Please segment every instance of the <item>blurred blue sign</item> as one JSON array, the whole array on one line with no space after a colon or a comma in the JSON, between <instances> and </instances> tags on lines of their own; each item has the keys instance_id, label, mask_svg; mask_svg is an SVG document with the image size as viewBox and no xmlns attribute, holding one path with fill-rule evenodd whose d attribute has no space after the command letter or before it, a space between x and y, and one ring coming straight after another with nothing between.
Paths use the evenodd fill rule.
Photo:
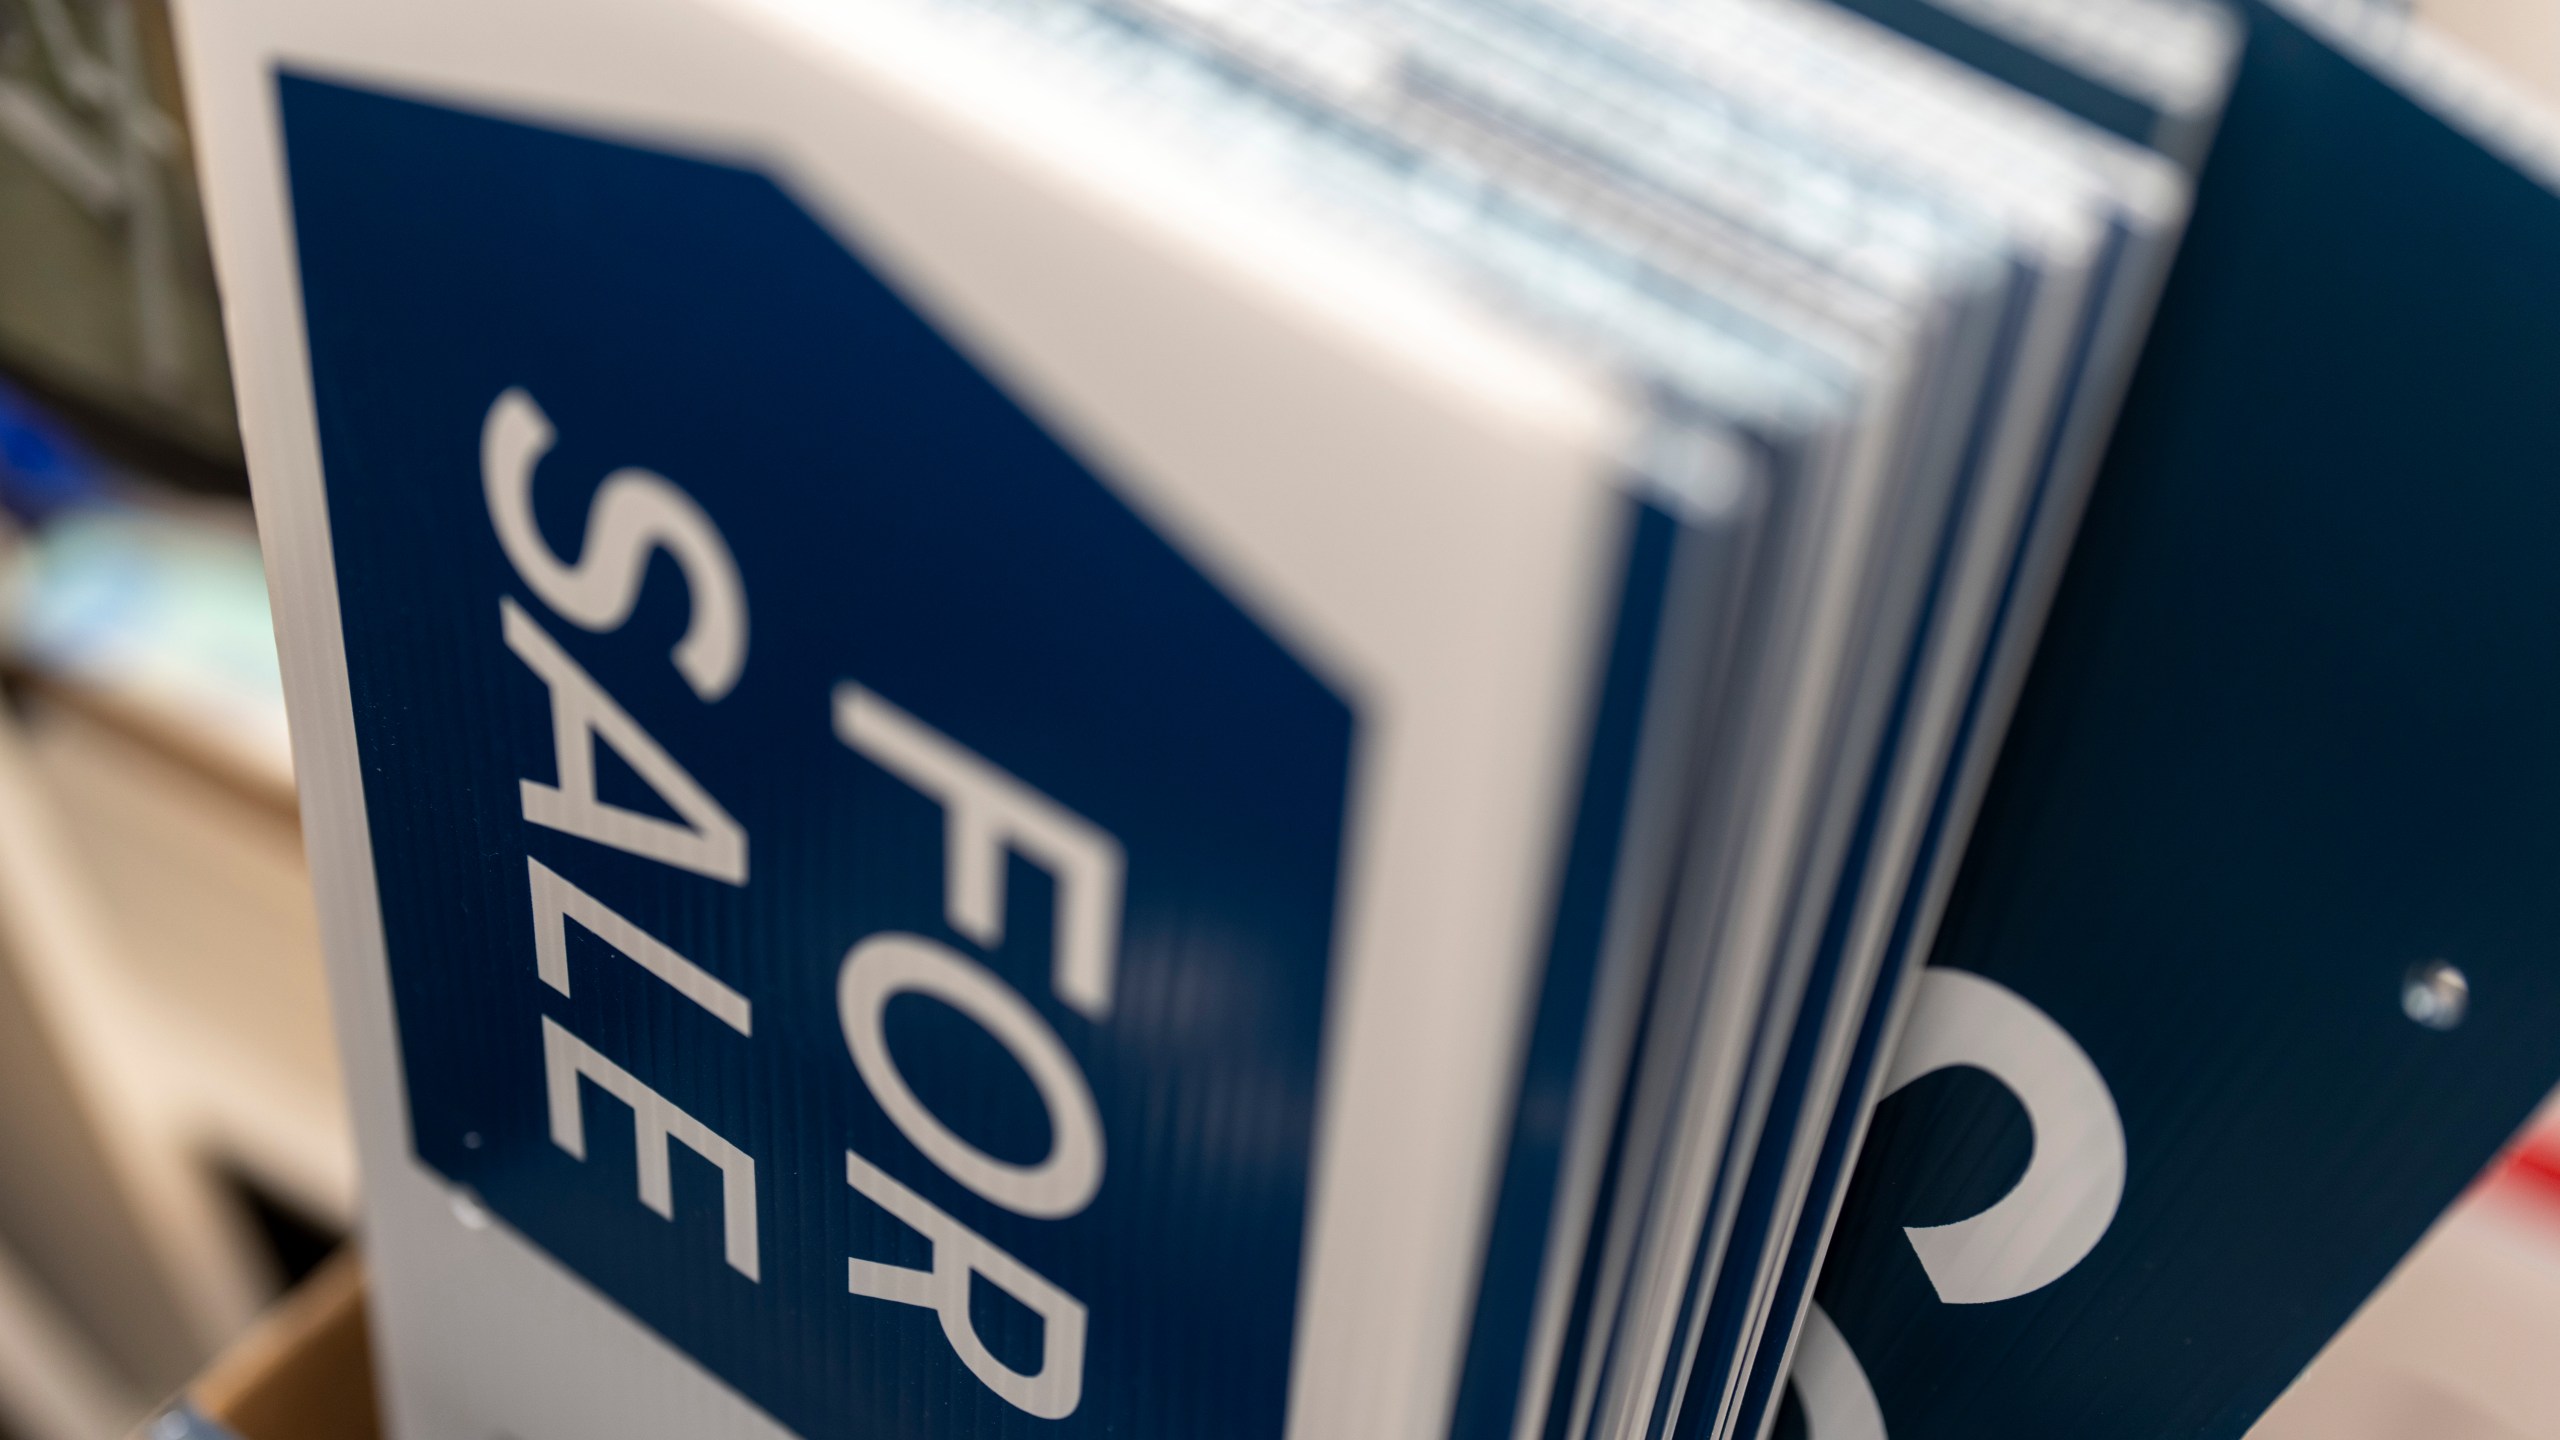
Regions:
<instances>
[{"instance_id":1,"label":"blurred blue sign","mask_svg":"<svg viewBox=\"0 0 2560 1440\"><path fill-rule=\"evenodd\" d=\"M2560 197L2283 13L2252 5L2248 47L2186 239L2011 730L1823 1270L1796 1380L1820 1440L2238 1437L2255 1422L2560 1079L2560 672L2549 634L2560 609L2560 413L2547 394L2560 361L2560 295L2546 274L2560 243Z\"/></svg>"}]
</instances>

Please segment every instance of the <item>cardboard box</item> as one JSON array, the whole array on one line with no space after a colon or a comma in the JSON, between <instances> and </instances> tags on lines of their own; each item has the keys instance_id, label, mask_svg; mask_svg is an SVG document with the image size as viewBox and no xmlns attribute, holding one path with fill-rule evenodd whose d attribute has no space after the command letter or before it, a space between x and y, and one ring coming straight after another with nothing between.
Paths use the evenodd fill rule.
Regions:
<instances>
[{"instance_id":1,"label":"cardboard box","mask_svg":"<svg viewBox=\"0 0 2560 1440\"><path fill-rule=\"evenodd\" d=\"M349 1251L341 1251L238 1340L147 1426L139 1440L378 1440L380 1434L361 1262Z\"/></svg>"}]
</instances>

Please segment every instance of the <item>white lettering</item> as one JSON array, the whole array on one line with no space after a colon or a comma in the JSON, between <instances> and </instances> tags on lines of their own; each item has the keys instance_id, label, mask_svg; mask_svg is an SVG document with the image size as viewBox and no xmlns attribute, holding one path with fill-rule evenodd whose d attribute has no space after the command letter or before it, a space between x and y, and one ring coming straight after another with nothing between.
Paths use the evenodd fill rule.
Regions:
<instances>
[{"instance_id":1,"label":"white lettering","mask_svg":"<svg viewBox=\"0 0 2560 1440\"><path fill-rule=\"evenodd\" d=\"M701 699L716 702L732 689L744 665L748 616L737 563L713 522L681 488L645 468L621 468L607 477L591 500L581 552L575 564L561 562L539 532L532 509L533 470L556 438L551 424L530 395L512 387L495 399L484 421L482 444L484 497L501 546L519 575L553 610L591 632L605 632L622 626L636 605L652 551L661 548L675 559L687 583L691 604L689 626L671 654L676 667Z\"/></svg>"},{"instance_id":2,"label":"white lettering","mask_svg":"<svg viewBox=\"0 0 2560 1440\"><path fill-rule=\"evenodd\" d=\"M742 1035L751 1034L751 1006L745 997L534 859L527 857L539 976L561 994L571 995L566 940L566 921L573 920Z\"/></svg>"},{"instance_id":3,"label":"white lettering","mask_svg":"<svg viewBox=\"0 0 2560 1440\"><path fill-rule=\"evenodd\" d=\"M2033 1004L1998 983L1966 971L1933 966L1923 970L1913 1008L1884 1087L1888 1094L1935 1070L1957 1066L1978 1067L2010 1090L2026 1110L2034 1136L2029 1164L2014 1186L1993 1206L1963 1221L1904 1230L1941 1300L1950 1304L1987 1304L2031 1293L2067 1273L2094 1248L2109 1227L2122 1197L2127 1168L2126 1139L2110 1090L2093 1062L2064 1029Z\"/></svg>"},{"instance_id":4,"label":"white lettering","mask_svg":"<svg viewBox=\"0 0 2560 1440\"><path fill-rule=\"evenodd\" d=\"M978 1195L1019 1215L1058 1219L1085 1209L1099 1189L1104 1169L1103 1131L1096 1102L1079 1068L1055 1032L1022 997L988 970L931 939L903 932L869 936L850 951L840 971L838 994L841 1025L859 1073L882 1108L919 1152ZM1046 1110L1053 1138L1049 1154L1036 1165L1017 1165L992 1157L945 1126L910 1088L887 1044L883 1020L888 999L902 992L930 996L964 1013L999 1041L1031 1078Z\"/></svg>"},{"instance_id":5,"label":"white lettering","mask_svg":"<svg viewBox=\"0 0 2560 1440\"><path fill-rule=\"evenodd\" d=\"M723 1182L724 1245L727 1264L753 1281L761 1281L753 1159L546 1016L541 1018L552 1141L582 1163L587 1156L579 1084L582 1076L630 1107L634 1115L640 1201L664 1219L674 1219L669 1143L678 1140L719 1168Z\"/></svg>"},{"instance_id":6,"label":"white lettering","mask_svg":"<svg viewBox=\"0 0 2560 1440\"><path fill-rule=\"evenodd\" d=\"M847 1180L854 1189L927 1238L933 1252L930 1270L917 1270L855 1258L848 1261L848 1290L855 1295L935 1310L946 1338L974 1375L1006 1401L1041 1419L1060 1419L1074 1412L1080 1401L1087 1313L1083 1303L848 1149ZM1042 1361L1037 1372L1024 1375L997 1358L978 1334L970 1310L971 1275L984 1278L1032 1310L1042 1321Z\"/></svg>"},{"instance_id":7,"label":"white lettering","mask_svg":"<svg viewBox=\"0 0 2560 1440\"><path fill-rule=\"evenodd\" d=\"M543 680L550 692L558 786L520 781L523 816L528 821L739 886L748 875L745 832L514 600L501 598L502 630L508 647ZM679 824L600 802L596 797L594 741L600 735L686 823Z\"/></svg>"},{"instance_id":8,"label":"white lettering","mask_svg":"<svg viewBox=\"0 0 2560 1440\"><path fill-rule=\"evenodd\" d=\"M847 682L835 690L835 724L842 741L940 803L946 814L946 915L953 929L991 950L1003 939L1006 854L1013 850L1051 873L1056 882L1056 952L1052 975L1053 992L1079 1013L1096 1021L1109 1015L1114 989L1125 861L1117 839L858 684Z\"/></svg>"},{"instance_id":9,"label":"white lettering","mask_svg":"<svg viewBox=\"0 0 2560 1440\"><path fill-rule=\"evenodd\" d=\"M1887 1429L1870 1382L1851 1347L1820 1305L1808 1303L1790 1375L1803 1408L1807 1440L1887 1440Z\"/></svg>"}]
</instances>

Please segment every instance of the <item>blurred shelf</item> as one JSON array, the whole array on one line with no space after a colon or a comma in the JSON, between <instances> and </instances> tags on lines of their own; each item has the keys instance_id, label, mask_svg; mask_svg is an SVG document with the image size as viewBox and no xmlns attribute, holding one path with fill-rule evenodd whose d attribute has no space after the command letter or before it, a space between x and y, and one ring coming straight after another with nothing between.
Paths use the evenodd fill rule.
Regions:
<instances>
[{"instance_id":1,"label":"blurred shelf","mask_svg":"<svg viewBox=\"0 0 2560 1440\"><path fill-rule=\"evenodd\" d=\"M120 1378L73 1321L13 1255L0 1248L0 1430L21 1440L96 1440L128 1430L144 1415L147 1403Z\"/></svg>"},{"instance_id":2,"label":"blurred shelf","mask_svg":"<svg viewBox=\"0 0 2560 1440\"><path fill-rule=\"evenodd\" d=\"M242 778L241 767L205 765L198 749L157 743L154 731L97 706L60 703L66 687L55 686L26 707L23 724L29 758L61 821L73 859L90 876L106 915L126 1066L149 1077L189 1142L315 1218L342 1228L351 1222L355 1197L354 1154L329 1016L318 932L289 790Z\"/></svg>"},{"instance_id":3,"label":"blurred shelf","mask_svg":"<svg viewBox=\"0 0 2560 1440\"><path fill-rule=\"evenodd\" d=\"M353 1218L356 1180L255 545L243 506L185 503L156 508L92 509L60 517L0 559L0 616L8 650L0 696L0 1155L0 1408L0 1430L19 1440L113 1440L133 1421L129 1396L165 1393L235 1335L277 1288L284 1257L267 1240L277 1215L341 1234Z\"/></svg>"}]
</instances>

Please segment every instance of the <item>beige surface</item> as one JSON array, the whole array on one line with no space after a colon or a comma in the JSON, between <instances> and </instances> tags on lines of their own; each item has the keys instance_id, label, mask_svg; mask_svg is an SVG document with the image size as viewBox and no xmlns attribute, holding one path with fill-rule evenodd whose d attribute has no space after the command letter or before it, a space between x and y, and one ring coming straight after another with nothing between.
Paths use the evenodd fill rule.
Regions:
<instances>
[{"instance_id":1,"label":"beige surface","mask_svg":"<svg viewBox=\"0 0 2560 1440\"><path fill-rule=\"evenodd\" d=\"M154 1396L119 1374L53 1297L4 1246L0 1246L0 1429L18 1440L105 1440L122 1435L148 1411Z\"/></svg>"},{"instance_id":2,"label":"beige surface","mask_svg":"<svg viewBox=\"0 0 2560 1440\"><path fill-rule=\"evenodd\" d=\"M57 810L72 857L89 877L104 909L125 1019L176 1121L196 1149L235 1168L315 1217L344 1225L352 1215L356 1179L311 893L294 816L279 803L66 707L37 704L26 717L27 751Z\"/></svg>"},{"instance_id":3,"label":"beige surface","mask_svg":"<svg viewBox=\"0 0 2560 1440\"><path fill-rule=\"evenodd\" d=\"M2560 0L2415 0L2415 14L2534 91L2556 113L2560 113Z\"/></svg>"},{"instance_id":4,"label":"beige surface","mask_svg":"<svg viewBox=\"0 0 2560 1440\"><path fill-rule=\"evenodd\" d=\"M146 1391L178 1381L253 1311L267 1285L244 1222L186 1148L163 1080L143 1064L117 982L110 927L13 718L0 711L0 1155L0 1237L125 1378Z\"/></svg>"},{"instance_id":5,"label":"beige surface","mask_svg":"<svg viewBox=\"0 0 2560 1440\"><path fill-rule=\"evenodd\" d=\"M2512 1183L2488 1186L2456 1207L2252 1432L2252 1440L2560 1440L2560 1193Z\"/></svg>"},{"instance_id":6,"label":"beige surface","mask_svg":"<svg viewBox=\"0 0 2560 1440\"><path fill-rule=\"evenodd\" d=\"M88 1093L83 1057L53 1023L41 978L32 974L21 935L0 933L0 1153L9 1156L9 1175L0 1185L0 1241L21 1254L31 1282L56 1298L67 1322L111 1351L132 1384L157 1389L183 1376L202 1357L214 1331L190 1325L183 1301L141 1237L150 1222L137 1208L113 1137L126 1126L114 1103ZM23 932L23 913L0 917L0 931ZM0 892L0 905L15 910L14 897Z\"/></svg>"}]
</instances>

